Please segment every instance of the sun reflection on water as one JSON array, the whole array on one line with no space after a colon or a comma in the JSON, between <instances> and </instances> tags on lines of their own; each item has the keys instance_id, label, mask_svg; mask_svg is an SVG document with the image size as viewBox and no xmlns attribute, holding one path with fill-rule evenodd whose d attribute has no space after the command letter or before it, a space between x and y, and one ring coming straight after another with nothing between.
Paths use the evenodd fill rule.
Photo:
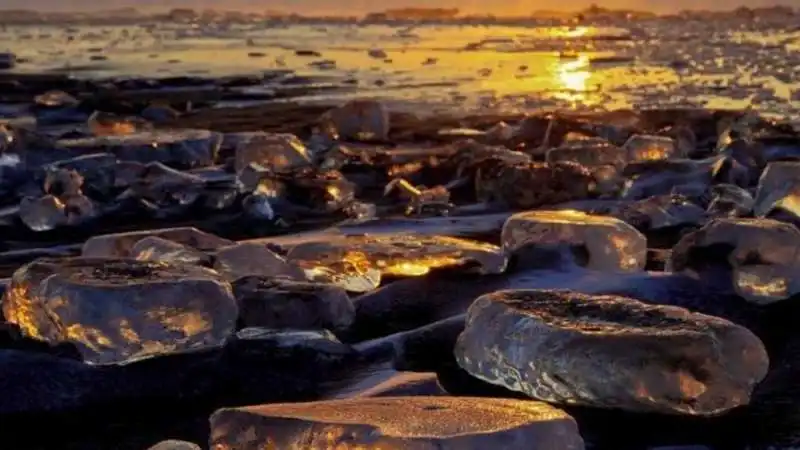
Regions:
<instances>
[{"instance_id":1,"label":"sun reflection on water","mask_svg":"<svg viewBox=\"0 0 800 450\"><path fill-rule=\"evenodd\" d=\"M589 70L589 59L584 54L575 59L559 63L555 73L556 80L562 90L557 96L565 100L575 102L581 102L586 100L589 80L592 74Z\"/></svg>"},{"instance_id":2,"label":"sun reflection on water","mask_svg":"<svg viewBox=\"0 0 800 450\"><path fill-rule=\"evenodd\" d=\"M591 28L584 26L575 26L577 27L569 28L563 35L567 37L578 37L585 36L590 33Z\"/></svg>"}]
</instances>

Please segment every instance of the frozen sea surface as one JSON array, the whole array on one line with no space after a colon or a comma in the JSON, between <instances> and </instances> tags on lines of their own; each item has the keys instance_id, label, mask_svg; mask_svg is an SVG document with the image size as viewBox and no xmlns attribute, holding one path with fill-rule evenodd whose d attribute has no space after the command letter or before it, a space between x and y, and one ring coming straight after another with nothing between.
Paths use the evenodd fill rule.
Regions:
<instances>
[{"instance_id":1,"label":"frozen sea surface","mask_svg":"<svg viewBox=\"0 0 800 450\"><path fill-rule=\"evenodd\" d=\"M211 77L248 74L285 69L318 83L345 84L359 88L331 95L381 97L399 102L424 103L457 110L487 109L522 110L675 106L748 107L795 120L800 119L800 34L796 24L692 21L659 19L604 27L531 27L444 25L406 27L343 25L315 26L302 25L284 26L218 24L201 26L159 23L124 27L4 27L0 32L0 49L14 52L23 60L14 71L67 73L82 77L162 77L182 75ZM332 100L329 95L305 100Z\"/></svg>"}]
</instances>

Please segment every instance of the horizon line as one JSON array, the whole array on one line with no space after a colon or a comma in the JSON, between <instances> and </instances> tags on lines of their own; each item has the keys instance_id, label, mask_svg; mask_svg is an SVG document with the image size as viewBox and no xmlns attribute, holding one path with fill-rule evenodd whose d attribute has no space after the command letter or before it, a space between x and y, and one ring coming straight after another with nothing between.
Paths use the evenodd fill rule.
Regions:
<instances>
[{"instance_id":1,"label":"horizon line","mask_svg":"<svg viewBox=\"0 0 800 450\"><path fill-rule=\"evenodd\" d=\"M0 8L0 14L11 12L24 12L65 15L86 13L99 14L106 12L128 11L132 10L152 15L169 13L173 11L192 11L200 13L207 11L222 12L263 13L290 15L296 15L309 18L320 17L340 17L344 18L363 17L385 13L408 11L425 11L456 10L455 14L448 19L454 19L481 16L487 16L509 18L524 18L539 13L583 13L591 11L593 7L600 12L634 12L658 15L673 15L685 12L734 12L738 10L747 10L754 11L776 9L790 10L800 13L800 7L794 8L788 5L775 4L767 6L750 7L746 6L730 7L682 8L671 13L661 12L649 9L632 8L609 8L592 5L581 8L546 8L532 9L528 16L517 14L501 15L488 12L465 12L457 8L426 7L402 6L371 11L366 11L356 14L335 14L315 12L309 12L303 13L297 10L291 10L266 8L234 8L228 9L222 8L200 7L195 8L185 7L148 6L143 8L138 6L121 6L113 8L97 9L79 8L68 11L54 9L26 8Z\"/></svg>"}]
</instances>

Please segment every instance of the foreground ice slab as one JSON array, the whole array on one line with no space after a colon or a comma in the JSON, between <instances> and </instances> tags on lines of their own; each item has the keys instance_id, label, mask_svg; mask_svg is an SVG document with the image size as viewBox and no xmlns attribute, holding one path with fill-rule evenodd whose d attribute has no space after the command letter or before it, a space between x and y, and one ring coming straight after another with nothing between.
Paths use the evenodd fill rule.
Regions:
<instances>
[{"instance_id":1,"label":"foreground ice slab","mask_svg":"<svg viewBox=\"0 0 800 450\"><path fill-rule=\"evenodd\" d=\"M508 219L503 228L501 238L504 251L509 255L526 246L566 244L585 251L588 255L586 266L596 270L619 271L634 271L643 269L646 263L647 243L645 237L629 224L613 217L594 215L572 210L559 210L555 211L532 211L515 214Z\"/></svg>"},{"instance_id":2,"label":"foreground ice slab","mask_svg":"<svg viewBox=\"0 0 800 450\"><path fill-rule=\"evenodd\" d=\"M211 448L222 450L291 449L295 448L312 449L402 448L407 450L440 449L567 450L580 450L585 446L573 419L562 411L541 402L502 399L457 397L421 397L392 397L337 400L291 404L278 404L219 410L211 416Z\"/></svg>"},{"instance_id":3,"label":"foreground ice slab","mask_svg":"<svg viewBox=\"0 0 800 450\"><path fill-rule=\"evenodd\" d=\"M220 247L234 244L234 242L200 230L193 227L177 227L160 229L108 234L93 237L87 240L82 249L82 255L86 257L131 257L133 247L140 241L149 237L157 237L171 241L201 250L214 250Z\"/></svg>"},{"instance_id":4,"label":"foreground ice slab","mask_svg":"<svg viewBox=\"0 0 800 450\"><path fill-rule=\"evenodd\" d=\"M800 291L800 231L794 225L768 219L720 218L712 221L701 229L683 236L673 249L666 267L671 271L684 271L702 275L710 268L732 270L734 286L738 294L752 303L767 304L786 299Z\"/></svg>"},{"instance_id":5,"label":"foreground ice slab","mask_svg":"<svg viewBox=\"0 0 800 450\"><path fill-rule=\"evenodd\" d=\"M278 329L286 328L303 329L324 329L339 330L348 328L355 319L355 307L343 288L330 284L302 282L279 278L250 276L236 280L233 284L234 293L240 306L240 321L244 327L260 327Z\"/></svg>"},{"instance_id":6,"label":"foreground ice slab","mask_svg":"<svg viewBox=\"0 0 800 450\"><path fill-rule=\"evenodd\" d=\"M382 275L407 276L420 276L438 268L458 266L477 263L483 273L502 273L506 266L506 257L497 246L468 240L443 236L417 236L406 234L391 235L367 235L336 237L326 241L315 241L299 243L290 250L287 259L303 268L311 279L325 280L341 286L352 292L365 292L378 287Z\"/></svg>"},{"instance_id":7,"label":"foreground ice slab","mask_svg":"<svg viewBox=\"0 0 800 450\"><path fill-rule=\"evenodd\" d=\"M747 329L720 318L694 313L679 307L648 305L633 299L616 296L591 296L565 290L507 290L481 296L469 309L466 327L457 342L455 353L458 364L477 378L550 402L639 411L707 416L716 415L748 403L754 386L764 378L768 369L768 357L761 341Z\"/></svg>"},{"instance_id":8,"label":"foreground ice slab","mask_svg":"<svg viewBox=\"0 0 800 450\"><path fill-rule=\"evenodd\" d=\"M26 335L55 344L65 342L74 344L86 362L93 364L121 363L146 357L218 346L234 331L238 311L231 287L212 270L190 265L173 265L140 261L86 258L73 258L62 260L37 260L17 270L3 299L2 308L6 320L19 326Z\"/></svg>"}]
</instances>

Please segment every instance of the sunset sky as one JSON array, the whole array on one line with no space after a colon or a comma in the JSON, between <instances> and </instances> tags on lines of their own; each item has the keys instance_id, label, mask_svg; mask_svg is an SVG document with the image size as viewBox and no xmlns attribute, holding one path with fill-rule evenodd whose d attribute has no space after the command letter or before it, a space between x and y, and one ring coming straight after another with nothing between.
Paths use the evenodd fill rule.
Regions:
<instances>
[{"instance_id":1,"label":"sunset sky","mask_svg":"<svg viewBox=\"0 0 800 450\"><path fill-rule=\"evenodd\" d=\"M416 6L457 7L466 13L490 12L490 6L498 8L493 13L499 14L525 14L537 9L578 9L591 4L592 0L562 0L558 2L539 0L498 0L491 2L480 0L441 0L434 2L427 0L227 0L70 0L0 0L0 9L18 8L66 11L106 9L127 6L134 6L144 10L155 8L160 9L174 7L261 10L273 10L294 11L308 13L355 14L381 10L389 7ZM759 0L737 1L701 0L612 0L595 2L603 6L612 7L631 7L664 12L692 8L705 8L709 9L730 8L741 5L754 6L765 6L779 4L800 7L800 0Z\"/></svg>"}]
</instances>

